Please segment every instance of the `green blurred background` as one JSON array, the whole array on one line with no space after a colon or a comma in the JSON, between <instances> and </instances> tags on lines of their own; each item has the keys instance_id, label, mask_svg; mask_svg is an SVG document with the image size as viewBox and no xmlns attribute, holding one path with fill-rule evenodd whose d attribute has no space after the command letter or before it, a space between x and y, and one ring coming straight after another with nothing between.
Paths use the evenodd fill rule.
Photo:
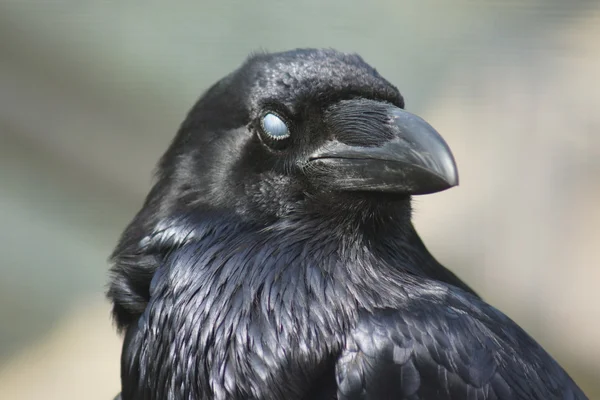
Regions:
<instances>
[{"instance_id":1,"label":"green blurred background","mask_svg":"<svg viewBox=\"0 0 600 400\"><path fill-rule=\"evenodd\" d=\"M410 110L423 116L445 136L456 156L461 174L461 186L449 191L416 199L416 226L435 255L541 342L566 367L592 399L600 399L600 178L600 1L515 0L497 1L312 1L134 2L72 1L0 1L0 399L108 399L118 392L120 340L112 327L103 293L107 279L107 258L121 231L136 212L150 186L152 170L190 106L209 85L239 65L252 50L265 49L272 51L301 47L331 47L360 54L403 92Z\"/></svg>"}]
</instances>

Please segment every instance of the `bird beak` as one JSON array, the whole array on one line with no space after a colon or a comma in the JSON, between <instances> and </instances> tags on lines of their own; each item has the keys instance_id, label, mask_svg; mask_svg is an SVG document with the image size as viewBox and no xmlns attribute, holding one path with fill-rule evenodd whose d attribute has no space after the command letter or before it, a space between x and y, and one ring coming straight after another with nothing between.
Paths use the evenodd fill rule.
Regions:
<instances>
[{"instance_id":1,"label":"bird beak","mask_svg":"<svg viewBox=\"0 0 600 400\"><path fill-rule=\"evenodd\" d=\"M458 173L454 158L447 144L438 132L422 118L389 104L367 100L347 100L333 107L325 118L331 129L333 138L309 156L304 170L309 180L318 185L323 185L334 190L345 191L382 192L415 195L439 192L458 185Z\"/></svg>"}]
</instances>

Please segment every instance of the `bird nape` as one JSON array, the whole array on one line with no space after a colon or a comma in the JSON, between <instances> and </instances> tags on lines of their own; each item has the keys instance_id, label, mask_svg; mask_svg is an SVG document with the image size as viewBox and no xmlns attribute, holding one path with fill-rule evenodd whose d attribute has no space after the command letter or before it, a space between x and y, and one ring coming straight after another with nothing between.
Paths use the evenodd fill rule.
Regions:
<instances>
[{"instance_id":1,"label":"bird nape","mask_svg":"<svg viewBox=\"0 0 600 400\"><path fill-rule=\"evenodd\" d=\"M457 170L451 151L438 133L422 119L403 110L405 104L398 90L358 56L330 50L305 49L273 54L254 54L241 67L211 87L191 110L157 168L156 181L143 206L123 234L113 256L109 293L116 322L125 335L121 361L122 399L489 399L583 399L587 398L552 357L511 320L487 303L429 253L411 224L411 196L442 191L458 184Z\"/></svg>"}]
</instances>

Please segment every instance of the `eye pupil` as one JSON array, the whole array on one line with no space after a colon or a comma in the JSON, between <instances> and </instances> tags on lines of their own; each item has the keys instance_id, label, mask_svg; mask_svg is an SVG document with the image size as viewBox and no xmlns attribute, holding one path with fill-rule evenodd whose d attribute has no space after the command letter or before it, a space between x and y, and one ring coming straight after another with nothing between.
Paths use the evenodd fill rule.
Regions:
<instances>
[{"instance_id":1,"label":"eye pupil","mask_svg":"<svg viewBox=\"0 0 600 400\"><path fill-rule=\"evenodd\" d=\"M287 126L283 120L276 115L272 113L267 113L263 118L262 124L264 129L265 133L275 139L282 139L287 138L290 134L289 130Z\"/></svg>"}]
</instances>

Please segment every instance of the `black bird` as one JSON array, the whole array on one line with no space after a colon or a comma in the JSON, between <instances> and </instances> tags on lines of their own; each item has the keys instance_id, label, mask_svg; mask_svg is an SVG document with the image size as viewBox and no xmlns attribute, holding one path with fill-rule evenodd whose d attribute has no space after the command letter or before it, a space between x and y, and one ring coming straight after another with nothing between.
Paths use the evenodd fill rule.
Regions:
<instances>
[{"instance_id":1,"label":"black bird","mask_svg":"<svg viewBox=\"0 0 600 400\"><path fill-rule=\"evenodd\" d=\"M125 231L115 251L109 293L118 327L126 332L121 361L122 399L479 399L583 399L587 398L558 364L514 322L484 301L429 253L411 224L411 196L442 191L458 184L456 165L450 150L438 133L424 120L403 110L405 104L398 90L358 56L329 50L310 49L251 56L240 68L211 87L193 107L158 166L156 181L141 210Z\"/></svg>"}]
</instances>

